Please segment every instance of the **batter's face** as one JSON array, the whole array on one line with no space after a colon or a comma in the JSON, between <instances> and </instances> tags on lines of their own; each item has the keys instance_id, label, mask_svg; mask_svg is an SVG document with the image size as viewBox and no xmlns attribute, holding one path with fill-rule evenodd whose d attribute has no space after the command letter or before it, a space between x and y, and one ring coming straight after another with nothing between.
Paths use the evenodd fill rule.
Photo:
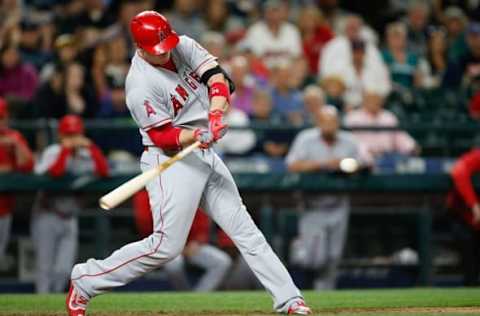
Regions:
<instances>
[{"instance_id":1,"label":"batter's face","mask_svg":"<svg viewBox=\"0 0 480 316\"><path fill-rule=\"evenodd\" d=\"M140 50L141 56L148 62L153 65L163 65L167 63L170 58L171 54L171 52L170 51L162 54L156 55L151 54L147 52L144 50Z\"/></svg>"}]
</instances>

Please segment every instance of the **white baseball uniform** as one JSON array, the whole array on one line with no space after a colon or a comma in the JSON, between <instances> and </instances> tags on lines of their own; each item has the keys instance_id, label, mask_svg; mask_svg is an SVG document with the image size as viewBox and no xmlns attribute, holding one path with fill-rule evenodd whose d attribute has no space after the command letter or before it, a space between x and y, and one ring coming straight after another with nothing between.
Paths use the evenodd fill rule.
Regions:
<instances>
[{"instance_id":1,"label":"white baseball uniform","mask_svg":"<svg viewBox=\"0 0 480 316\"><path fill-rule=\"evenodd\" d=\"M232 176L223 162L212 149L202 150L198 149L182 160L176 163L147 185L153 215L154 233L143 240L126 245L104 260L89 259L86 263L77 264L72 271L72 281L77 289L85 296L90 298L113 288L122 286L173 259L182 252L197 208L199 204L209 215L232 239L258 278L273 297L275 307L278 311L285 310L285 304L302 295L294 284L289 274L251 218L242 201ZM127 105L140 129L144 145L149 146L154 145L146 132L152 128L171 122L173 126L191 129L208 127L209 100L207 87L200 83L201 75L207 70L217 65L216 59L189 37L181 36L179 44L172 51L172 57L177 73L148 63L137 54L133 58L126 83ZM141 156L141 167L144 172L170 158L159 147L149 147Z\"/></svg>"}]
</instances>

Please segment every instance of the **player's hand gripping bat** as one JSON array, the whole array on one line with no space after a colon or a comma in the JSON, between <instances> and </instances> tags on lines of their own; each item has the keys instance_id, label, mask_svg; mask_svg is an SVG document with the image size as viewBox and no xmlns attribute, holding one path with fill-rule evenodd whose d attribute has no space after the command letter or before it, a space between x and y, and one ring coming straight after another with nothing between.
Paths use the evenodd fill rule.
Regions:
<instances>
[{"instance_id":1,"label":"player's hand gripping bat","mask_svg":"<svg viewBox=\"0 0 480 316\"><path fill-rule=\"evenodd\" d=\"M139 191L150 181L156 177L173 164L186 156L202 144L198 141L197 141L181 151L174 156L155 167L138 175L102 197L99 201L100 207L105 210L109 210L117 206Z\"/></svg>"}]
</instances>

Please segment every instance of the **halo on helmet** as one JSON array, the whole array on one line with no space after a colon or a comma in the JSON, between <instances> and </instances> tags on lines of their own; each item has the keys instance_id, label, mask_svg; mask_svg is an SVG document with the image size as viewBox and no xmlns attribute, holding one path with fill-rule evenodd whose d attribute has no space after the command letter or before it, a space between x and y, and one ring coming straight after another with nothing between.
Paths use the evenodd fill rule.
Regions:
<instances>
[{"instance_id":1,"label":"halo on helmet","mask_svg":"<svg viewBox=\"0 0 480 316\"><path fill-rule=\"evenodd\" d=\"M176 47L179 42L179 36L173 31L171 31L171 33L157 44L152 46L145 46L145 45L141 48L143 49L149 53L155 55L160 55L170 51ZM161 35L158 36L161 37Z\"/></svg>"}]
</instances>

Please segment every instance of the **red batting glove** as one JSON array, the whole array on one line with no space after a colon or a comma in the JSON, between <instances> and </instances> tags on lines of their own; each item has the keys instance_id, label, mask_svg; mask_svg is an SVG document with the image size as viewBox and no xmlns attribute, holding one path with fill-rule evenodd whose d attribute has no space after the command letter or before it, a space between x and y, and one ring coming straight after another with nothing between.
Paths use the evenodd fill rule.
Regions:
<instances>
[{"instance_id":1,"label":"red batting glove","mask_svg":"<svg viewBox=\"0 0 480 316\"><path fill-rule=\"evenodd\" d=\"M213 136L213 134L208 130L198 128L194 130L194 138L201 143L200 148L203 149L207 149L214 143Z\"/></svg>"},{"instance_id":2,"label":"red batting glove","mask_svg":"<svg viewBox=\"0 0 480 316\"><path fill-rule=\"evenodd\" d=\"M223 123L223 111L219 110L213 110L209 112L209 130L213 136L213 141L215 142L222 138L226 133L228 128L228 125Z\"/></svg>"}]
</instances>

